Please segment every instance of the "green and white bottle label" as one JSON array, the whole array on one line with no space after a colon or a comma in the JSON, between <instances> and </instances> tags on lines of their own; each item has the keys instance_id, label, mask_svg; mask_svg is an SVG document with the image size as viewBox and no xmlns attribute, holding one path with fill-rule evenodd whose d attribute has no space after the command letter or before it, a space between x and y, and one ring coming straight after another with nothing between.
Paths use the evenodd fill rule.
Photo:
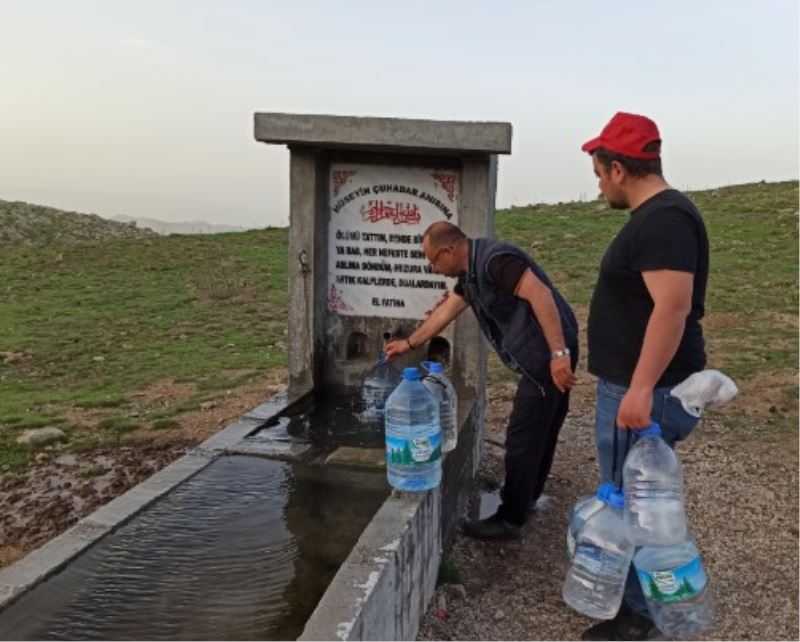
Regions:
<instances>
[{"instance_id":1,"label":"green and white bottle label","mask_svg":"<svg viewBox=\"0 0 800 642\"><path fill-rule=\"evenodd\" d=\"M401 439L386 436L386 459L389 464L403 465L410 466L431 463L441 458L442 454L442 438L441 431L426 437L418 437L407 439Z\"/></svg>"},{"instance_id":2,"label":"green and white bottle label","mask_svg":"<svg viewBox=\"0 0 800 642\"><path fill-rule=\"evenodd\" d=\"M707 578L699 556L697 556L687 564L675 569L645 571L637 569L637 574L644 593L650 599L657 602L668 603L690 599L702 592L707 583Z\"/></svg>"}]
</instances>

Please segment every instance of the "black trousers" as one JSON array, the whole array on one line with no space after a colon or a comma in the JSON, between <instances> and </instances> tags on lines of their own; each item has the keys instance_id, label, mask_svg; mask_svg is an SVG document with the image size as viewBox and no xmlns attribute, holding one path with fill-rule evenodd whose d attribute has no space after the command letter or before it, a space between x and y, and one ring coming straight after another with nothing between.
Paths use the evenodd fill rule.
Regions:
<instances>
[{"instance_id":1,"label":"black trousers","mask_svg":"<svg viewBox=\"0 0 800 642\"><path fill-rule=\"evenodd\" d=\"M519 525L524 524L531 506L541 495L551 467L557 443L558 435L569 409L569 391L562 393L557 389L549 377L542 389L524 375L519 382L506 432L505 481L501 497L502 503L497 512L506 521ZM575 365L577 355L573 355L573 370Z\"/></svg>"}]
</instances>

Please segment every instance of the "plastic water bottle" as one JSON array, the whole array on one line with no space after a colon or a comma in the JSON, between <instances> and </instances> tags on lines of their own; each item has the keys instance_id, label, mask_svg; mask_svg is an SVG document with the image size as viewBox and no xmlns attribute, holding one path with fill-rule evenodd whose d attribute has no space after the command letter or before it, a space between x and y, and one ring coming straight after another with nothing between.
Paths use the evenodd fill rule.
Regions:
<instances>
[{"instance_id":1,"label":"plastic water bottle","mask_svg":"<svg viewBox=\"0 0 800 642\"><path fill-rule=\"evenodd\" d=\"M614 490L613 484L607 483L603 483L598 488L597 492L584 495L577 500L572 509L566 535L567 561L571 560L575 550L575 546L576 536L585 523L590 517L604 506L603 498L610 492Z\"/></svg>"},{"instance_id":2,"label":"plastic water bottle","mask_svg":"<svg viewBox=\"0 0 800 642\"><path fill-rule=\"evenodd\" d=\"M641 547L634 556L634 565L647 602L652 619L659 630L668 637L693 637L713 626L713 594L694 541L689 535L683 542L669 547Z\"/></svg>"},{"instance_id":3,"label":"plastic water bottle","mask_svg":"<svg viewBox=\"0 0 800 642\"><path fill-rule=\"evenodd\" d=\"M429 372L423 379L423 384L428 390L439 402L440 421L443 437L442 452L448 452L455 448L457 441L456 409L457 403L457 394L452 384L445 375L443 365L437 361L422 362L423 367Z\"/></svg>"},{"instance_id":4,"label":"plastic water bottle","mask_svg":"<svg viewBox=\"0 0 800 642\"><path fill-rule=\"evenodd\" d=\"M598 619L611 619L618 613L634 549L626 537L623 514L624 496L621 492L612 490L601 497L603 506L588 518L576 537L576 546L567 573L562 592L564 601L572 608L588 616Z\"/></svg>"},{"instance_id":5,"label":"plastic water bottle","mask_svg":"<svg viewBox=\"0 0 800 642\"><path fill-rule=\"evenodd\" d=\"M638 439L630 450L623 467L623 476L626 499L625 508L625 519L628 531L628 538L635 546L669 546L683 542L687 537L687 523L683 501L683 477L680 463L674 452L662 439L659 425L654 421L650 427L638 431Z\"/></svg>"},{"instance_id":6,"label":"plastic water bottle","mask_svg":"<svg viewBox=\"0 0 800 642\"><path fill-rule=\"evenodd\" d=\"M385 410L386 458L388 481L393 488L403 491L425 491L439 486L442 474L442 435L439 419L439 404L422 383L418 368L404 368L401 382L387 400Z\"/></svg>"},{"instance_id":7,"label":"plastic water bottle","mask_svg":"<svg viewBox=\"0 0 800 642\"><path fill-rule=\"evenodd\" d=\"M386 401L390 395L401 381L400 374L388 361L383 353L379 358L377 363L370 371L365 378L361 390L361 396L364 408L364 415L371 418L383 416Z\"/></svg>"}]
</instances>

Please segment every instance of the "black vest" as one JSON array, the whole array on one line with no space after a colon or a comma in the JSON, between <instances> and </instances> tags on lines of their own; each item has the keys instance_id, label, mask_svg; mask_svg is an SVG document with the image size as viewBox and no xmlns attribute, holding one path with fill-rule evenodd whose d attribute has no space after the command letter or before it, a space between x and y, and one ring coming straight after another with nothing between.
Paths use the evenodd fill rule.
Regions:
<instances>
[{"instance_id":1,"label":"black vest","mask_svg":"<svg viewBox=\"0 0 800 642\"><path fill-rule=\"evenodd\" d=\"M559 313L566 346L576 355L578 344L578 326L574 313L544 272L527 253L508 243L486 238L470 239L469 268L467 274L461 277L460 283L465 298L470 305L485 335L503 361L511 370L523 374L541 386L550 378L549 366L551 358L550 349L528 301L500 290L491 283L488 268L491 259L499 255L511 254L526 263L537 278L550 289Z\"/></svg>"}]
</instances>

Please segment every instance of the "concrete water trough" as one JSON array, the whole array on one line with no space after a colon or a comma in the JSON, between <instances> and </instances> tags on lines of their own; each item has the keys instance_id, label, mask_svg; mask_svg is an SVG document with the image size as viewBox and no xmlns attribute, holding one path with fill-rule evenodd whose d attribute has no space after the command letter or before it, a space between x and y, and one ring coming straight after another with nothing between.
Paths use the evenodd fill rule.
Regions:
<instances>
[{"instance_id":1,"label":"concrete water trough","mask_svg":"<svg viewBox=\"0 0 800 642\"><path fill-rule=\"evenodd\" d=\"M310 404L307 397L290 404L282 395L256 408L188 454L74 525L71 529L0 573L0 639L413 639L434 588L442 547L456 525L452 517L464 511L469 478L477 461L476 438L481 405L465 397L459 408L460 446L446 458L443 485L435 491L417 494L390 493L381 462L348 445L339 457L331 457L341 448L327 440L325 447L301 441L260 439L258 433Z\"/></svg>"}]
</instances>

